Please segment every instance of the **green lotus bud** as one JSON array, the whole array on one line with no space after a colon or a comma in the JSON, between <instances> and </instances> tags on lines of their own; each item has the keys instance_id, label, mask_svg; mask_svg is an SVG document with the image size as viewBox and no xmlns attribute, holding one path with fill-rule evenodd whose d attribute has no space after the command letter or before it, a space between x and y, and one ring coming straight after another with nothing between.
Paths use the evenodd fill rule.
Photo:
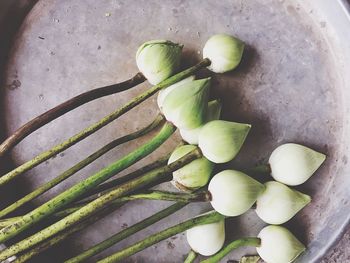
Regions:
<instances>
[{"instance_id":1,"label":"green lotus bud","mask_svg":"<svg viewBox=\"0 0 350 263\"><path fill-rule=\"evenodd\" d=\"M310 196L306 195L302 193L292 189L282 183L271 181L264 184L266 188L264 192L258 197L256 205L256 211L259 217L265 222L269 224L282 224L286 222L291 219L294 215L308 204L311 200Z\"/></svg>"},{"instance_id":2,"label":"green lotus bud","mask_svg":"<svg viewBox=\"0 0 350 263\"><path fill-rule=\"evenodd\" d=\"M232 160L238 153L242 146L251 127L251 125L220 120L214 120L204 125L199 134L199 146L202 151L204 156L211 161L215 163L224 163Z\"/></svg>"},{"instance_id":3,"label":"green lotus bud","mask_svg":"<svg viewBox=\"0 0 350 263\"><path fill-rule=\"evenodd\" d=\"M195 80L190 82L186 82L171 91L165 98L163 104L163 112L167 120L171 122L176 126L181 129L193 129L198 127L204 123L208 105L208 101L210 82L210 77L205 79Z\"/></svg>"},{"instance_id":4,"label":"green lotus bud","mask_svg":"<svg viewBox=\"0 0 350 263\"><path fill-rule=\"evenodd\" d=\"M305 246L288 230L281 226L277 226L271 225L262 229L258 236L261 240L261 244L260 247L257 247L257 251L261 258L268 263L288 263L292 262L305 250Z\"/></svg>"},{"instance_id":5,"label":"green lotus bud","mask_svg":"<svg viewBox=\"0 0 350 263\"><path fill-rule=\"evenodd\" d=\"M173 172L173 180L172 182L174 186L181 190L185 190L190 191L205 186L208 182L211 176L214 166L215 165L204 157L201 158L195 160L181 168ZM191 145L184 145L175 149L168 160L168 164L172 163L184 156L188 153L197 148L197 146Z\"/></svg>"},{"instance_id":6,"label":"green lotus bud","mask_svg":"<svg viewBox=\"0 0 350 263\"><path fill-rule=\"evenodd\" d=\"M311 177L314 172L319 168L321 164L325 161L326 157L324 154L315 151L307 147L300 145L292 143L288 143L280 146L275 149L272 153L269 159L269 163L271 167L271 175L275 180L285 184L293 186L302 184Z\"/></svg>"},{"instance_id":7,"label":"green lotus bud","mask_svg":"<svg viewBox=\"0 0 350 263\"><path fill-rule=\"evenodd\" d=\"M137 65L140 71L141 71L151 84L155 85L175 74L179 70L181 55L182 50L183 46L166 40L152 40L145 43L138 48L136 55L136 59Z\"/></svg>"},{"instance_id":8,"label":"green lotus bud","mask_svg":"<svg viewBox=\"0 0 350 263\"><path fill-rule=\"evenodd\" d=\"M202 255L207 256L212 255L216 253L223 247L225 239L225 223L224 218L223 220L213 223L201 225L196 226L186 231L187 240L192 250Z\"/></svg>"},{"instance_id":9,"label":"green lotus bud","mask_svg":"<svg viewBox=\"0 0 350 263\"><path fill-rule=\"evenodd\" d=\"M160 110L162 111L163 105L163 103L165 98L171 91L185 83L193 81L195 78L196 77L192 75L192 76L186 78L166 88L159 91L157 99L157 103Z\"/></svg>"},{"instance_id":10,"label":"green lotus bud","mask_svg":"<svg viewBox=\"0 0 350 263\"><path fill-rule=\"evenodd\" d=\"M218 100L213 100L208 103L208 107L206 117L206 122L210 122L210 121L219 119L220 117L222 105L220 101ZM182 139L191 144L198 145L198 139L200 131L203 126L204 125L202 125L197 128L189 130L184 129L180 129L180 132Z\"/></svg>"},{"instance_id":11,"label":"green lotus bud","mask_svg":"<svg viewBox=\"0 0 350 263\"><path fill-rule=\"evenodd\" d=\"M242 214L249 210L256 201L258 197L264 189L264 185L255 180L247 175L241 172L233 170L224 170L213 177L210 182L208 189L211 195L212 199L211 204L216 211L226 216L237 216Z\"/></svg>"},{"instance_id":12,"label":"green lotus bud","mask_svg":"<svg viewBox=\"0 0 350 263\"><path fill-rule=\"evenodd\" d=\"M241 60L244 48L244 43L240 40L232 36L225 34L218 34L211 37L206 43L203 49L203 58L208 58L212 62L208 68L212 71L216 73L223 73L232 70L237 67Z\"/></svg>"}]
</instances>

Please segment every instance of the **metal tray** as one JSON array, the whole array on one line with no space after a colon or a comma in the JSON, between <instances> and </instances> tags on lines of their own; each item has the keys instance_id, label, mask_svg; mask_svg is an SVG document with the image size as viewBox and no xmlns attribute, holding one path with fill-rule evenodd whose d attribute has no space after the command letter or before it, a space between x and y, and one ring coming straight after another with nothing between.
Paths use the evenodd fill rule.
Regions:
<instances>
[{"instance_id":1,"label":"metal tray","mask_svg":"<svg viewBox=\"0 0 350 263\"><path fill-rule=\"evenodd\" d=\"M128 78L137 71L134 58L137 47L146 40L157 38L168 39L185 44L186 65L194 63L201 57L201 50L208 37L215 33L224 32L238 36L248 44L242 64L235 72L216 76L212 95L223 98L225 119L252 123L253 129L239 156L228 166L240 169L251 166L260 161L266 160L274 147L284 142L296 142L308 145L329 155L326 163L311 180L300 189L312 195L314 201L286 225L309 247L298 262L320 262L328 250L341 236L349 221L350 201L349 152L350 128L349 122L350 100L350 31L349 4L344 0L311 0L307 1L271 0L212 1L154 0L123 1L111 0L75 0L10 1L2 0L0 7L2 95L1 126L3 136L8 135L25 122L53 106L85 90L121 81ZM1 190L1 200L15 199L52 178L112 139L141 127L151 121L157 110L154 97L99 132L51 160L39 166L17 180L10 191ZM138 88L92 102L53 122L31 135L13 150L10 160L3 160L2 169L20 164L72 135L111 111L150 86L145 83ZM62 258L78 252L168 205L164 202L139 201L119 210L80 233L49 252L50 262L61 262ZM124 262L180 262L189 249L183 233L137 254ZM144 142L147 138L121 146L38 199L32 205L38 205L74 183L88 176ZM155 231L208 209L206 205L193 204L172 216L107 250L92 261L107 255ZM264 225L252 211L244 216L227 220L228 238L257 234ZM169 151L177 144L175 137L145 160L133 166L132 170ZM236 259L246 253L254 253L254 249L241 249L229 255L225 260ZM49 262L42 258L33 262Z\"/></svg>"}]
</instances>

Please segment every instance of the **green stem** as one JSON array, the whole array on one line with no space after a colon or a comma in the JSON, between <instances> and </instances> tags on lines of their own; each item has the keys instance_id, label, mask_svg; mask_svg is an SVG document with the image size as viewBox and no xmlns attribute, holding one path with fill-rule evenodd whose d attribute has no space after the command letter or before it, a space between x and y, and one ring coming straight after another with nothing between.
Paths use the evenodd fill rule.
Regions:
<instances>
[{"instance_id":1,"label":"green stem","mask_svg":"<svg viewBox=\"0 0 350 263\"><path fill-rule=\"evenodd\" d=\"M154 190L149 190L144 192L118 198L112 201L113 204L121 203L129 201L138 200L142 199L143 200L156 200L169 201L184 202L188 203L193 202L205 202L209 201L211 197L208 191L203 191L195 193L177 193L164 191ZM94 200L92 200L89 202L80 203L76 205L53 214L57 217L63 217L67 216L80 209Z\"/></svg>"},{"instance_id":2,"label":"green stem","mask_svg":"<svg viewBox=\"0 0 350 263\"><path fill-rule=\"evenodd\" d=\"M19 255L13 263L21 263L26 262L30 259L57 244L76 232L86 229L90 225L94 223L110 213L121 207L124 203L118 203L100 211L94 215L91 216L87 219L79 224L75 225L59 234L46 241L39 244L33 248Z\"/></svg>"},{"instance_id":3,"label":"green stem","mask_svg":"<svg viewBox=\"0 0 350 263\"><path fill-rule=\"evenodd\" d=\"M103 259L97 262L102 263L107 263L116 262L126 258L161 241L177 234L185 231L195 226L205 224L216 222L223 219L225 217L217 212L214 212L190 219L179 224L152 235L128 247L121 250L114 254Z\"/></svg>"},{"instance_id":4,"label":"green stem","mask_svg":"<svg viewBox=\"0 0 350 263\"><path fill-rule=\"evenodd\" d=\"M175 201L178 202L206 202L210 201L211 197L210 193L207 191L202 191L195 193L179 193L163 191L151 190L150 191L146 191L146 192L128 196L128 200L144 199L153 200Z\"/></svg>"},{"instance_id":5,"label":"green stem","mask_svg":"<svg viewBox=\"0 0 350 263\"><path fill-rule=\"evenodd\" d=\"M64 262L66 263L74 263L83 262L87 259L95 255L117 243L124 239L141 230L174 213L184 207L187 203L175 203L175 204L145 219L138 223L137 223L130 227L123 230L100 243L99 243L80 254L75 257Z\"/></svg>"},{"instance_id":6,"label":"green stem","mask_svg":"<svg viewBox=\"0 0 350 263\"><path fill-rule=\"evenodd\" d=\"M142 175L147 172L160 167L166 165L168 160L170 156L170 154L169 154L139 169L124 176L111 180L96 187L89 191L80 198L81 199L92 196L93 200L94 199L96 198L93 195L99 194L107 190L109 190L122 184L128 181L136 178Z\"/></svg>"},{"instance_id":7,"label":"green stem","mask_svg":"<svg viewBox=\"0 0 350 263\"><path fill-rule=\"evenodd\" d=\"M199 70L207 66L211 63L209 59L204 59L196 65L181 72L165 80L149 89L145 92L139 95L123 106L112 113L106 116L96 123L88 127L83 130L62 143L55 146L49 150L40 154L31 160L21 165L15 169L2 176L0 179L0 186L3 185L11 180L36 166L61 152L80 141L97 131L122 115L150 97L160 90L169 86L193 74Z\"/></svg>"},{"instance_id":8,"label":"green stem","mask_svg":"<svg viewBox=\"0 0 350 263\"><path fill-rule=\"evenodd\" d=\"M33 235L15 244L0 252L0 261L8 258L41 242L60 232L74 224L88 217L97 210L105 207L114 200L132 191L136 188L142 187L167 175L171 181L171 173L194 160L203 157L198 147L183 157L163 168L159 168L133 180L126 183L93 201L71 214L57 222ZM1 230L1 233L5 233L8 227Z\"/></svg>"},{"instance_id":9,"label":"green stem","mask_svg":"<svg viewBox=\"0 0 350 263\"><path fill-rule=\"evenodd\" d=\"M137 170L121 177L104 184L98 186L91 191L87 193L86 197L87 196L104 191L109 190L113 187L116 187L143 174L152 170L160 167L166 165L169 155L166 156L161 158L156 161ZM73 212L76 211L79 205L87 203L94 200L100 196L95 195L81 201L70 207L64 209L53 214L54 217L60 218L64 217ZM21 218L21 216L17 216L15 217L0 219L0 229L8 226L12 224ZM159 182L154 182L157 184ZM100 188L99 186L104 186Z\"/></svg>"},{"instance_id":10,"label":"green stem","mask_svg":"<svg viewBox=\"0 0 350 263\"><path fill-rule=\"evenodd\" d=\"M81 181L52 199L30 212L22 216L20 220L11 225L0 230L0 243L5 241L15 236L36 223L57 211L68 204L76 200L80 196L108 179L151 153L161 145L173 134L176 129L173 125L167 122L163 127L159 133L146 143L140 147L113 163L86 179Z\"/></svg>"},{"instance_id":11,"label":"green stem","mask_svg":"<svg viewBox=\"0 0 350 263\"><path fill-rule=\"evenodd\" d=\"M140 130L135 132L119 138L109 143L78 163L67 170L52 180L46 183L27 195L17 201L11 205L0 211L0 218L2 218L40 195L44 193L64 180L68 178L94 161L103 155L117 146L124 143L137 138L146 134L156 128L164 119L163 115L158 115L153 122Z\"/></svg>"},{"instance_id":12,"label":"green stem","mask_svg":"<svg viewBox=\"0 0 350 263\"><path fill-rule=\"evenodd\" d=\"M187 257L184 262L185 263L193 263L197 257L198 255L195 251L191 250L190 251L187 256Z\"/></svg>"},{"instance_id":13,"label":"green stem","mask_svg":"<svg viewBox=\"0 0 350 263\"><path fill-rule=\"evenodd\" d=\"M205 260L201 261L203 263L215 263L219 262L219 261L233 250L240 247L245 246L251 246L256 247L260 246L260 239L255 237L251 237L249 238L244 238L236 240L230 243L217 253L214 255L210 257Z\"/></svg>"}]
</instances>

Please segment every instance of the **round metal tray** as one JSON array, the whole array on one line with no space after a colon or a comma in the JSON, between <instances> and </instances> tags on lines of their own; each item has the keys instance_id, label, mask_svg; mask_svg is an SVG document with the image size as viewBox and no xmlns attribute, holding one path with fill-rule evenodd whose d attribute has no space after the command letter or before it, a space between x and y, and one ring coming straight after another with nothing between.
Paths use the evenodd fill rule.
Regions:
<instances>
[{"instance_id":1,"label":"round metal tray","mask_svg":"<svg viewBox=\"0 0 350 263\"><path fill-rule=\"evenodd\" d=\"M248 44L242 63L234 73L215 75L212 96L223 98L223 119L251 123L253 128L239 156L226 167L245 168L267 159L274 147L285 142L298 142L312 147L327 154L327 161L312 179L299 189L313 196L313 202L286 225L309 247L298 262L319 262L349 223L350 202L349 151L350 129L349 125L350 93L348 86L350 82L350 24L348 3L344 1L327 0L291 1L286 0L230 1L193 1L171 0L161 1L61 0L34 1L3 1L0 5L0 14L2 30L3 75L2 96L2 131L6 136L30 119L74 95L92 88L125 80L137 71L134 58L137 47L146 40L163 38L184 44L185 65L193 64L201 58L201 50L208 37L216 33L223 32L235 35ZM1 196L17 198L57 175L111 140L141 127L152 120L158 109L154 97L115 122L68 150L34 169L15 182L15 188L9 193L2 192ZM135 89L92 102L58 119L31 135L13 150L11 160L18 165L74 134L118 107L150 86L145 83ZM73 237L50 253L57 262L102 240L126 226L134 223L168 205L167 202L137 201L119 210ZM183 233L137 254L124 262L180 262L189 249ZM32 203L37 205L93 173L147 140L147 136L140 140L120 146ZM208 205L191 204L183 210L100 254L92 262L145 236L208 209ZM243 216L227 220L228 239L245 235L256 235L264 225L257 217L253 210ZM147 159L133 166L130 171L171 150L179 137L175 136ZM244 254L254 254L254 249L240 249L225 258L237 259ZM23 21L14 21L8 12L16 10L22 17L34 5ZM168 184L162 188L173 189ZM5 160L3 165L11 163Z\"/></svg>"}]
</instances>

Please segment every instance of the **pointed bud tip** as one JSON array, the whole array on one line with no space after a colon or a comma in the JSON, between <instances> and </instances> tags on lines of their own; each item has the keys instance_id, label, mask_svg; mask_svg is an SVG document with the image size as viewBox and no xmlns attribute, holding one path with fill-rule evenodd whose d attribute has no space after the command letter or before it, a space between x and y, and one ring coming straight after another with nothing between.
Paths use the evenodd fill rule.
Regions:
<instances>
[{"instance_id":1,"label":"pointed bud tip","mask_svg":"<svg viewBox=\"0 0 350 263\"><path fill-rule=\"evenodd\" d=\"M213 177L209 184L208 189L211 194L212 198L211 204L216 211L223 215L228 216L237 216L242 214L249 210L256 201L258 197L265 188L262 184L245 174L239 171L233 170L224 170Z\"/></svg>"},{"instance_id":2,"label":"pointed bud tip","mask_svg":"<svg viewBox=\"0 0 350 263\"><path fill-rule=\"evenodd\" d=\"M211 161L215 163L225 163L230 161L237 155L241 148L251 128L251 125L220 120L214 120L204 125L199 134L199 145L205 157Z\"/></svg>"},{"instance_id":3,"label":"pointed bud tip","mask_svg":"<svg viewBox=\"0 0 350 263\"><path fill-rule=\"evenodd\" d=\"M261 243L260 247L257 247L257 251L260 257L265 261L271 263L279 263L283 262L290 263L294 261L301 253L305 251L306 248L287 228L280 226L271 225L266 227L261 230L258 236L261 239Z\"/></svg>"},{"instance_id":4,"label":"pointed bud tip","mask_svg":"<svg viewBox=\"0 0 350 263\"><path fill-rule=\"evenodd\" d=\"M275 181L271 181L264 184L266 189L261 193L257 199L256 206L255 210L258 216L265 222L269 224L279 225L284 223L288 221L293 217L311 201L311 197L298 191L294 190L283 184Z\"/></svg>"},{"instance_id":5,"label":"pointed bud tip","mask_svg":"<svg viewBox=\"0 0 350 263\"><path fill-rule=\"evenodd\" d=\"M316 171L322 164L326 160L326 155L322 153L316 151L312 149L299 144L291 143L287 143L277 147L272 153L269 159L269 163L271 167L271 174L275 180L291 186L299 185L303 183L309 179Z\"/></svg>"}]
</instances>

